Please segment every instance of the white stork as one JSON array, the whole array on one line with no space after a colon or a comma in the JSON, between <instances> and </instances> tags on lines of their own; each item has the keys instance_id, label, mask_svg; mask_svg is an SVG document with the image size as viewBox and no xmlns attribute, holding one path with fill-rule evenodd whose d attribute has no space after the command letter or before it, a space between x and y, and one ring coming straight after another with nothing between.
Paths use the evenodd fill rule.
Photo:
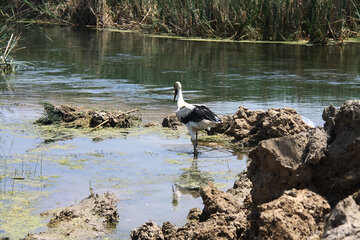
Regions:
<instances>
[{"instance_id":1,"label":"white stork","mask_svg":"<svg viewBox=\"0 0 360 240\"><path fill-rule=\"evenodd\" d=\"M182 88L181 84L178 80L174 85L174 91L175 89L174 98L174 103L177 95L178 95L176 115L179 121L185 124L189 130L194 148L194 155L197 159L198 151L197 153L198 135L198 131L206 129L210 130L210 128L221 122L221 119L206 106L204 105L198 105L186 103L183 98L182 92Z\"/></svg>"}]
</instances>

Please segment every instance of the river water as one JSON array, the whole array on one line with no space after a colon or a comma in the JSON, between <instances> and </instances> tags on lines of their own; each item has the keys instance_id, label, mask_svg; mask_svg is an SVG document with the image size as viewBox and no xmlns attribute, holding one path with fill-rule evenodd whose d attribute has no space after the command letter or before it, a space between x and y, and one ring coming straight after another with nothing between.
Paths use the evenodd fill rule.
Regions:
<instances>
[{"instance_id":1,"label":"river water","mask_svg":"<svg viewBox=\"0 0 360 240\"><path fill-rule=\"evenodd\" d=\"M46 220L39 217L39 213L52 208L74 204L88 195L90 186L97 192L113 191L119 199L119 223L110 238L119 239L128 239L130 230L151 219L160 225L166 220L181 226L186 222L186 216L190 208L203 206L197 194L179 193L178 202L174 204L172 188L179 181L180 176L193 170L194 164L191 153L192 146L186 131L173 132L159 128L104 131L97 133L87 133L64 129L58 141L46 141L55 134L53 129L36 126L32 123L42 115L42 102L59 103L128 110L138 107L145 122L158 122L177 108L173 101L173 82L180 81L183 86L185 99L194 103L204 103L220 115L234 113L240 105L253 109L267 109L271 107L292 107L317 125L322 126L322 109L330 104L338 106L348 99L360 97L360 44L348 44L344 46L313 47L296 45L192 41L146 36L137 34L64 27L32 27L23 30L19 47L25 47L12 55L15 59L24 63L24 67L13 75L0 78L1 101L0 108L0 236L9 236L15 239L30 233L45 230ZM232 186L237 173L245 169L247 156L221 146L201 145L196 172L213 180L223 191Z\"/></svg>"}]
</instances>

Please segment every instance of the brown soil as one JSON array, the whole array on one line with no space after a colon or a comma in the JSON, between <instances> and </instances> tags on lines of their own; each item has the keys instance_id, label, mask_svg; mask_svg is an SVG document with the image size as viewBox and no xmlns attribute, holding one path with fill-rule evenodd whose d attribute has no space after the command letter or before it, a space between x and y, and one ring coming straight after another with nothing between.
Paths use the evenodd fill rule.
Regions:
<instances>
[{"instance_id":1,"label":"brown soil","mask_svg":"<svg viewBox=\"0 0 360 240\"><path fill-rule=\"evenodd\" d=\"M101 237L111 232L115 228L118 221L118 214L116 208L117 200L114 194L108 192L102 195L92 194L87 198L83 200L78 204L68 207L48 211L40 214L44 216L50 216L50 220L48 224L48 230L37 234L29 234L22 240L38 240L71 239L92 239L97 237Z\"/></svg>"},{"instance_id":2,"label":"brown soil","mask_svg":"<svg viewBox=\"0 0 360 240\"><path fill-rule=\"evenodd\" d=\"M114 127L125 128L139 126L141 119L139 116L134 116L129 114L138 111L138 109L131 110L126 112L116 111L102 110L98 110L84 107L68 105L56 105L48 103L44 103L44 108L45 112L44 116L37 120L36 123L44 125L55 124L59 124L62 126L72 128L91 128L96 129L104 127Z\"/></svg>"},{"instance_id":3,"label":"brown soil","mask_svg":"<svg viewBox=\"0 0 360 240\"><path fill-rule=\"evenodd\" d=\"M222 126L222 133L230 134L242 144L247 145L258 144L249 154L251 159L247 173L242 173L232 188L225 193L218 189L212 183L201 188L200 193L204 203L204 210L192 209L189 214L187 223L181 227L177 227L166 221L161 228L151 221L132 231L131 235L132 239L316 239L334 240L339 239L360 239L360 100L351 100L346 102L338 109L332 106L324 109L323 118L325 122L324 128L311 128L305 124L297 113L290 109L270 109L266 112L262 111L250 111L240 106L238 112L232 117L226 116L229 121L224 123L227 127Z\"/></svg>"}]
</instances>

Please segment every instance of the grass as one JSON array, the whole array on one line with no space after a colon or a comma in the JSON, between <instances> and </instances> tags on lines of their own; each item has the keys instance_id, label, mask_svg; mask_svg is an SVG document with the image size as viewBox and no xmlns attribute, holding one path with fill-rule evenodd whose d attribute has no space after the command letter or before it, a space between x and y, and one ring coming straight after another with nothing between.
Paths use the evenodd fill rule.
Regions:
<instances>
[{"instance_id":1,"label":"grass","mask_svg":"<svg viewBox=\"0 0 360 240\"><path fill-rule=\"evenodd\" d=\"M242 0L230 0L226 1L216 0L145 0L141 1L135 0L47 0L28 1L14 0L9 3L0 4L0 15L4 17L10 17L18 19L28 19L46 20L63 24L93 26L104 28L129 29L135 29L152 34L159 34L164 33L174 36L217 38L237 40L297 41L303 39L315 44L326 44L329 38L335 39L340 42L344 39L351 37L360 38L360 2L355 0Z\"/></svg>"},{"instance_id":2,"label":"grass","mask_svg":"<svg viewBox=\"0 0 360 240\"><path fill-rule=\"evenodd\" d=\"M12 73L17 69L27 69L35 66L31 63L27 62L23 62L17 61L11 57L11 54L18 50L23 49L18 47L18 43L20 39L20 34L16 32L14 18L11 18L2 22L0 18L1 25L0 30L0 73L3 77ZM1 9L0 13L2 13Z\"/></svg>"},{"instance_id":3,"label":"grass","mask_svg":"<svg viewBox=\"0 0 360 240\"><path fill-rule=\"evenodd\" d=\"M14 33L11 33L9 37L9 32L13 31L13 26L5 22L0 29L0 71L1 73L6 75L11 73L15 71L16 64L14 64L14 61L10 54L16 47L19 39L19 35L16 36Z\"/></svg>"}]
</instances>

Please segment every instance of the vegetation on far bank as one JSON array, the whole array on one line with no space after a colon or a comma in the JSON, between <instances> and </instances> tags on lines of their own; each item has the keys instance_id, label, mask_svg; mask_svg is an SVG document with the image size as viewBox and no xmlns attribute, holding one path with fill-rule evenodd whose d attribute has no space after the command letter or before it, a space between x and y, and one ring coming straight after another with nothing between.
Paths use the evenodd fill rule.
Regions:
<instances>
[{"instance_id":1,"label":"vegetation on far bank","mask_svg":"<svg viewBox=\"0 0 360 240\"><path fill-rule=\"evenodd\" d=\"M174 0L127 0L121 1L109 0L14 0L0 4L0 15L4 18L14 18L18 20L42 20L73 25L82 25L123 29L136 29L147 33L156 34L165 33L170 35L192 37L221 38L241 40L297 41L303 39L316 44L326 44L330 37L340 42L349 37L360 38L360 2L355 0L303 0L299 1L291 0L246 0L242 1L234 0L225 1L217 0L188 0L184 1Z\"/></svg>"}]
</instances>

